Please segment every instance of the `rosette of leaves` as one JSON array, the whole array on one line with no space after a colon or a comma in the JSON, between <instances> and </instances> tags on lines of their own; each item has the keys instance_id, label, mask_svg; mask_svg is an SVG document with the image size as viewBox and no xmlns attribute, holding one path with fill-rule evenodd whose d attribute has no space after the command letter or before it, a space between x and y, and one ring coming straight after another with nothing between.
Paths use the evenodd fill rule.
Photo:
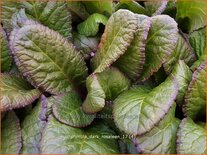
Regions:
<instances>
[{"instance_id":1,"label":"rosette of leaves","mask_svg":"<svg viewBox=\"0 0 207 155\"><path fill-rule=\"evenodd\" d=\"M3 0L2 7L2 19L1 38L2 42L1 73L1 128L2 154L116 154L123 153L131 154L135 153L162 154L206 154L206 122L205 118L206 114L206 58L205 51L206 47L205 32L206 25L205 20L206 14L204 10L205 2L182 2L178 1L138 2L132 0L110 1L103 2L99 1L88 2L82 1L22 1L13 3ZM193 12L188 12L190 7Z\"/></svg>"}]
</instances>

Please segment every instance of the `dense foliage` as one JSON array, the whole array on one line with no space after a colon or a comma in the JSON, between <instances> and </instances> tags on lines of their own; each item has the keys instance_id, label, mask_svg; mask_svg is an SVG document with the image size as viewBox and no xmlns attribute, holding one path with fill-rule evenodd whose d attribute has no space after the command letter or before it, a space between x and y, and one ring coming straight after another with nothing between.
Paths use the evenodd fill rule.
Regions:
<instances>
[{"instance_id":1,"label":"dense foliage","mask_svg":"<svg viewBox=\"0 0 207 155\"><path fill-rule=\"evenodd\" d=\"M176 1L172 0L166 1L149 2L128 0L112 1L56 1L52 0L46 1L12 1L2 0L1 41L1 153L6 154L113 154L155 153L164 154L206 154L206 22L206 1Z\"/></svg>"}]
</instances>

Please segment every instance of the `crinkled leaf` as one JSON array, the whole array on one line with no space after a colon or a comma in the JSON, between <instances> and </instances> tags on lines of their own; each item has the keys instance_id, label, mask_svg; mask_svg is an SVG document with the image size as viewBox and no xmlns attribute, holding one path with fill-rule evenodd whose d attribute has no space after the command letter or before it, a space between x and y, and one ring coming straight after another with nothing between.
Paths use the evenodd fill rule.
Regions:
<instances>
[{"instance_id":1,"label":"crinkled leaf","mask_svg":"<svg viewBox=\"0 0 207 155\"><path fill-rule=\"evenodd\" d=\"M136 135L140 135L145 133L153 128L165 115L169 110L172 105L177 94L178 90L175 79L170 76L166 80L166 81L161 84L153 89L152 90L145 86L140 86L136 88L126 91L120 95L118 97L114 102L113 111L114 120L117 126L120 130L125 132L128 134ZM161 94L166 94L164 95Z\"/></svg>"},{"instance_id":2,"label":"crinkled leaf","mask_svg":"<svg viewBox=\"0 0 207 155\"><path fill-rule=\"evenodd\" d=\"M80 129L71 127L60 123L52 117L49 117L48 123L44 131L43 136L41 143L41 153L44 154L110 154L119 153L118 146L116 139L111 139L105 138L103 137L112 136L116 134L110 129L102 123L100 123L96 124L89 128L85 129ZM93 135L95 138L92 138Z\"/></svg>"},{"instance_id":3,"label":"crinkled leaf","mask_svg":"<svg viewBox=\"0 0 207 155\"><path fill-rule=\"evenodd\" d=\"M179 127L177 135L177 153L180 154L206 154L206 130L202 127L196 124L189 118L184 118L179 126Z\"/></svg>"},{"instance_id":4,"label":"crinkled leaf","mask_svg":"<svg viewBox=\"0 0 207 155\"><path fill-rule=\"evenodd\" d=\"M189 39L190 43L194 49L196 54L198 58L202 56L202 55L206 53L206 27L203 28L198 30L197 30L193 32L189 35Z\"/></svg>"},{"instance_id":5,"label":"crinkled leaf","mask_svg":"<svg viewBox=\"0 0 207 155\"><path fill-rule=\"evenodd\" d=\"M73 42L77 49L80 50L80 51L83 55L85 59L88 59L93 56L96 51L98 47L99 41L100 40L99 36L91 37L87 37L83 35L77 34L79 33L74 33L73 36Z\"/></svg>"},{"instance_id":6,"label":"crinkled leaf","mask_svg":"<svg viewBox=\"0 0 207 155\"><path fill-rule=\"evenodd\" d=\"M4 117L1 121L1 154L19 154L19 152L21 148L22 144L21 135L21 131L18 117L16 115L13 111L9 111Z\"/></svg>"},{"instance_id":7,"label":"crinkled leaf","mask_svg":"<svg viewBox=\"0 0 207 155\"><path fill-rule=\"evenodd\" d=\"M139 153L152 154L175 154L176 152L176 134L179 124L179 120L174 117L176 104L174 103L173 107L171 107L171 108L165 117L161 120L157 126L156 126L151 130L147 133L143 135L139 136L138 135L134 141L136 145L136 147Z\"/></svg>"},{"instance_id":8,"label":"crinkled leaf","mask_svg":"<svg viewBox=\"0 0 207 155\"><path fill-rule=\"evenodd\" d=\"M57 119L61 122L74 127L84 127L92 123L92 122L95 117L95 115L88 115L84 113L82 107L81 108L82 102L80 98L76 93L70 92L71 93L59 96L54 97L55 99L52 107L53 111L53 113Z\"/></svg>"},{"instance_id":9,"label":"crinkled leaf","mask_svg":"<svg viewBox=\"0 0 207 155\"><path fill-rule=\"evenodd\" d=\"M1 74L1 94L2 92L1 99L1 107L3 111L5 111L17 108L23 107L31 103L40 96L40 91L36 89L35 89L26 81L21 77L16 75Z\"/></svg>"},{"instance_id":10,"label":"crinkled leaf","mask_svg":"<svg viewBox=\"0 0 207 155\"><path fill-rule=\"evenodd\" d=\"M23 145L21 151L22 154L39 154L40 152L40 141L42 137L42 133L44 128L46 124L46 120L47 104L46 97L42 95L41 98L41 99L37 104L32 110L29 115L25 118L21 125L22 129L22 143Z\"/></svg>"},{"instance_id":11,"label":"crinkled leaf","mask_svg":"<svg viewBox=\"0 0 207 155\"><path fill-rule=\"evenodd\" d=\"M129 87L130 83L129 79L126 78L118 69L114 68L110 68L101 73L93 74L87 79L87 84L88 94L86 99L84 102L83 106L83 110L87 113L94 113L99 111L102 110L105 104L105 101L113 101L118 95Z\"/></svg>"},{"instance_id":12,"label":"crinkled leaf","mask_svg":"<svg viewBox=\"0 0 207 155\"><path fill-rule=\"evenodd\" d=\"M192 66L189 68L193 71L195 71L197 67L198 67L203 63L206 61L206 53L203 53L199 58L198 60L194 62Z\"/></svg>"},{"instance_id":13,"label":"crinkled leaf","mask_svg":"<svg viewBox=\"0 0 207 155\"><path fill-rule=\"evenodd\" d=\"M196 59L196 57L193 50L188 41L189 40L186 40L182 34L179 34L178 37L177 43L172 55L171 55L169 60L165 63L163 65L165 70L169 75L173 69L173 68L179 60L184 60L185 63L190 66Z\"/></svg>"},{"instance_id":14,"label":"crinkled leaf","mask_svg":"<svg viewBox=\"0 0 207 155\"><path fill-rule=\"evenodd\" d=\"M62 2L60 1L58 2L50 0L48 1L43 1L37 0L39 1L23 1L21 4L22 7L25 8L25 11L27 15L35 20L36 20L43 24L44 25L49 27L49 28L54 30L58 32L62 35L67 38L71 38L72 37L71 32L72 28L71 23L71 16L70 12L67 8L67 6L66 2Z\"/></svg>"},{"instance_id":15,"label":"crinkled leaf","mask_svg":"<svg viewBox=\"0 0 207 155\"><path fill-rule=\"evenodd\" d=\"M12 63L11 51L10 51L8 42L6 32L1 28L3 27L0 27L1 37L1 70L2 72L9 71L11 67Z\"/></svg>"},{"instance_id":16,"label":"crinkled leaf","mask_svg":"<svg viewBox=\"0 0 207 155\"><path fill-rule=\"evenodd\" d=\"M195 30L196 30L205 26L206 24L206 1L201 1L194 0L190 1L178 1L176 2L177 12L176 18L178 21L179 26L180 26L187 31L192 32Z\"/></svg>"},{"instance_id":17,"label":"crinkled leaf","mask_svg":"<svg viewBox=\"0 0 207 155\"><path fill-rule=\"evenodd\" d=\"M119 58L120 56L124 54L127 49L134 38L134 33L136 32L137 26L137 20L135 15L131 12L127 10L123 10L121 9L114 13L109 19L106 25L104 33L102 36L101 41L99 45L98 51L96 53L95 57L92 59L93 67L95 70L95 72L101 72L103 71Z\"/></svg>"},{"instance_id":18,"label":"crinkled leaf","mask_svg":"<svg viewBox=\"0 0 207 155\"><path fill-rule=\"evenodd\" d=\"M184 101L184 99L185 93L187 89L192 77L192 73L190 69L185 63L185 62L181 60L180 59L176 65L175 65L173 70L172 73L176 79L178 83L178 94L176 99L176 103L179 103L177 104L182 105Z\"/></svg>"},{"instance_id":19,"label":"crinkled leaf","mask_svg":"<svg viewBox=\"0 0 207 155\"><path fill-rule=\"evenodd\" d=\"M148 16L154 16L159 15L166 9L168 1L164 0L162 1L154 1L144 2L146 13Z\"/></svg>"},{"instance_id":20,"label":"crinkled leaf","mask_svg":"<svg viewBox=\"0 0 207 155\"><path fill-rule=\"evenodd\" d=\"M144 7L142 6L137 2L133 0L119 0L121 1L117 4L115 9L117 10L122 9L126 9L138 14L146 14L146 11Z\"/></svg>"},{"instance_id":21,"label":"crinkled leaf","mask_svg":"<svg viewBox=\"0 0 207 155\"><path fill-rule=\"evenodd\" d=\"M112 0L105 1L99 0L95 1L87 1L83 2L85 1L81 2L85 5L87 11L91 14L96 13L105 14L103 15L110 16L112 13L113 9L113 5Z\"/></svg>"},{"instance_id":22,"label":"crinkled leaf","mask_svg":"<svg viewBox=\"0 0 207 155\"><path fill-rule=\"evenodd\" d=\"M190 117L194 120L200 118L205 118L206 112L206 67L205 62L199 66L194 72L192 76L192 80L189 85L185 97L185 103L183 109L185 115Z\"/></svg>"},{"instance_id":23,"label":"crinkled leaf","mask_svg":"<svg viewBox=\"0 0 207 155\"><path fill-rule=\"evenodd\" d=\"M70 42L69 42L58 33L44 26L37 24L30 25L26 25L19 29L12 31L11 37L14 41L11 44L16 64L25 77L26 76L31 83L35 86L51 93L58 93L68 91L72 88L76 89L75 88L84 81L87 74L87 69L84 60L80 54Z\"/></svg>"},{"instance_id":24,"label":"crinkled leaf","mask_svg":"<svg viewBox=\"0 0 207 155\"><path fill-rule=\"evenodd\" d=\"M82 35L89 36L94 36L98 33L99 29L99 25L101 24L106 25L108 18L105 16L101 14L95 13L93 14L87 18L84 22L80 23L77 27L78 33Z\"/></svg>"},{"instance_id":25,"label":"crinkled leaf","mask_svg":"<svg viewBox=\"0 0 207 155\"><path fill-rule=\"evenodd\" d=\"M128 48L126 52L116 61L115 66L116 66L124 73L129 77L135 81L140 75L143 69L144 64L145 60L145 44L149 30L151 25L151 21L149 17L142 15L136 15L138 26L138 27L136 31L135 36L131 44Z\"/></svg>"},{"instance_id":26,"label":"crinkled leaf","mask_svg":"<svg viewBox=\"0 0 207 155\"><path fill-rule=\"evenodd\" d=\"M158 15L151 18L152 22L152 25L148 35L145 52L146 56L146 61L145 61L143 73L141 77L141 80L145 80L151 76L154 72L158 71L162 64L168 61L169 57L173 52L175 48L178 36L178 34L177 23L170 17L166 15Z\"/></svg>"}]
</instances>

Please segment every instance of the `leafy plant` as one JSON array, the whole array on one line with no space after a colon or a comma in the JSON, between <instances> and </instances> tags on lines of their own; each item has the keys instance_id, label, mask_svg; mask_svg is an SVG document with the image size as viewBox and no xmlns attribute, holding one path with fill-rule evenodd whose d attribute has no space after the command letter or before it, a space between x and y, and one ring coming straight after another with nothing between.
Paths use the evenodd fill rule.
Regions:
<instances>
[{"instance_id":1,"label":"leafy plant","mask_svg":"<svg viewBox=\"0 0 207 155\"><path fill-rule=\"evenodd\" d=\"M2 5L1 38L1 96L1 154L133 154L137 153L160 154L206 154L206 53L206 18L205 1L184 2L171 0L158 2L125 0L118 1L56 1L52 0L44 1L30 1L10 2L3 0Z\"/></svg>"}]
</instances>

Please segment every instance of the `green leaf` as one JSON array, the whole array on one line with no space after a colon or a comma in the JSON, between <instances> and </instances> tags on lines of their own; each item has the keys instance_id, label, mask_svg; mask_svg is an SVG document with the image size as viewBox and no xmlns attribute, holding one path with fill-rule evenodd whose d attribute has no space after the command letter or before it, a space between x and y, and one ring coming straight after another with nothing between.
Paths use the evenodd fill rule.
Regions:
<instances>
[{"instance_id":1,"label":"green leaf","mask_svg":"<svg viewBox=\"0 0 207 155\"><path fill-rule=\"evenodd\" d=\"M9 48L9 44L7 39L6 32L1 28L3 27L0 27L1 37L1 72L9 71L11 67L12 63L12 61L11 52Z\"/></svg>"},{"instance_id":2,"label":"green leaf","mask_svg":"<svg viewBox=\"0 0 207 155\"><path fill-rule=\"evenodd\" d=\"M205 53L201 55L198 60L193 63L193 65L189 68L193 71L195 71L197 67L198 67L203 63L206 61L206 53Z\"/></svg>"},{"instance_id":3,"label":"green leaf","mask_svg":"<svg viewBox=\"0 0 207 155\"><path fill-rule=\"evenodd\" d=\"M11 43L16 64L18 68L28 80L35 86L51 93L59 93L71 90L72 88L75 89L81 84L83 83L87 74L87 69L84 61L81 55L70 42L69 42L58 33L44 26L37 24L30 25L26 25L19 29L15 29L12 33L10 38L14 40Z\"/></svg>"},{"instance_id":4,"label":"green leaf","mask_svg":"<svg viewBox=\"0 0 207 155\"><path fill-rule=\"evenodd\" d=\"M146 13L146 15L150 16L154 16L159 15L166 9L168 2L169 1L151 1L147 2L144 2Z\"/></svg>"},{"instance_id":5,"label":"green leaf","mask_svg":"<svg viewBox=\"0 0 207 155\"><path fill-rule=\"evenodd\" d=\"M176 152L176 134L179 124L180 121L176 118L174 117L176 104L174 103L173 107L171 107L171 108L165 117L161 120L157 126L156 126L151 130L147 133L143 135L139 136L136 137L135 141L134 141L137 147L136 147L139 153L150 154L175 154Z\"/></svg>"},{"instance_id":6,"label":"green leaf","mask_svg":"<svg viewBox=\"0 0 207 155\"><path fill-rule=\"evenodd\" d=\"M105 16L101 14L95 13L90 16L83 22L78 25L77 28L79 34L84 35L88 37L89 36L94 36L98 33L99 29L99 25L101 24L106 25L108 18Z\"/></svg>"},{"instance_id":7,"label":"green leaf","mask_svg":"<svg viewBox=\"0 0 207 155\"><path fill-rule=\"evenodd\" d=\"M176 43L178 38L178 34L177 23L170 17L166 15L156 15L158 16L151 17L152 23L151 29L149 31L148 37L147 39L145 52L146 56L146 60L144 66L143 75L142 73L141 80L143 81L149 78L153 73L158 71L162 64L168 61L176 46Z\"/></svg>"},{"instance_id":8,"label":"green leaf","mask_svg":"<svg viewBox=\"0 0 207 155\"><path fill-rule=\"evenodd\" d=\"M6 113L4 117L1 121L1 154L19 154L19 152L21 148L22 144L21 135L21 131L20 127L19 120L16 115L13 111L10 111Z\"/></svg>"},{"instance_id":9,"label":"green leaf","mask_svg":"<svg viewBox=\"0 0 207 155\"><path fill-rule=\"evenodd\" d=\"M38 101L37 105L33 108L29 115L27 115L21 125L22 129L22 143L23 145L21 150L21 154L38 154L40 153L39 148L40 150L40 141L42 137L42 133L44 128L46 124L46 119L47 105L47 101L46 97L42 95L40 101Z\"/></svg>"},{"instance_id":10,"label":"green leaf","mask_svg":"<svg viewBox=\"0 0 207 155\"><path fill-rule=\"evenodd\" d=\"M90 14L97 13L103 14L109 17L112 13L113 9L113 5L112 0L105 1L99 0L95 1L89 1L83 2L85 1L81 2L85 5L86 9Z\"/></svg>"},{"instance_id":11,"label":"green leaf","mask_svg":"<svg viewBox=\"0 0 207 155\"><path fill-rule=\"evenodd\" d=\"M133 13L142 14L146 14L146 11L144 7L142 6L137 2L133 0L120 0L120 1L116 6L115 10L124 9L126 9L132 11Z\"/></svg>"},{"instance_id":12,"label":"green leaf","mask_svg":"<svg viewBox=\"0 0 207 155\"><path fill-rule=\"evenodd\" d=\"M83 110L87 113L95 113L101 110L102 110L105 105L105 101L113 101L120 93L129 88L130 83L129 79L126 78L118 69L114 68L110 68L100 73L94 74L92 74L89 78L88 76L87 83L88 94L86 98L86 99L83 104Z\"/></svg>"},{"instance_id":13,"label":"green leaf","mask_svg":"<svg viewBox=\"0 0 207 155\"><path fill-rule=\"evenodd\" d=\"M119 153L118 146L116 139L109 139L105 137L115 136L114 132L102 123L101 122L92 126L92 127L85 129L80 129L71 127L60 123L52 117L49 117L47 126L46 127L44 131L43 136L41 143L41 154L117 154Z\"/></svg>"},{"instance_id":14,"label":"green leaf","mask_svg":"<svg viewBox=\"0 0 207 155\"><path fill-rule=\"evenodd\" d=\"M27 15L33 19L38 21L42 24L49 27L49 28L54 30L58 32L65 37L70 39L72 37L71 32L72 28L71 24L72 24L70 11L67 9L67 5L66 2L58 2L50 0L47 3L46 1L44 2L37 0L39 1L23 1L21 4L22 7L25 8L25 11Z\"/></svg>"},{"instance_id":15,"label":"green leaf","mask_svg":"<svg viewBox=\"0 0 207 155\"><path fill-rule=\"evenodd\" d=\"M192 76L192 80L189 85L185 97L185 103L183 109L185 115L190 117L194 120L200 118L205 118L206 114L206 67L205 62L199 66L194 72Z\"/></svg>"},{"instance_id":16,"label":"green leaf","mask_svg":"<svg viewBox=\"0 0 207 155\"><path fill-rule=\"evenodd\" d=\"M177 14L176 18L178 22L179 25L187 30L187 31L192 32L195 30L196 30L205 26L206 24L206 1L199 1L193 0L191 1L177 1L176 4L177 10Z\"/></svg>"},{"instance_id":17,"label":"green leaf","mask_svg":"<svg viewBox=\"0 0 207 155\"><path fill-rule=\"evenodd\" d=\"M116 61L114 65L116 66L124 73L129 77L135 81L136 81L141 74L142 72L145 60L145 43L147 38L148 32L150 28L151 24L151 22L150 18L144 15L136 15L138 26L137 30L136 31L134 39L131 44L128 48L126 52Z\"/></svg>"},{"instance_id":18,"label":"green leaf","mask_svg":"<svg viewBox=\"0 0 207 155\"><path fill-rule=\"evenodd\" d=\"M177 83L174 78L173 79L170 75L163 83L151 90L149 87L143 86L139 86L136 88L126 91L120 95L116 99L114 102L113 111L114 120L118 128L128 134L135 135L141 135L152 129L168 112L173 103L178 91L177 84ZM161 95L164 94L166 95Z\"/></svg>"},{"instance_id":19,"label":"green leaf","mask_svg":"<svg viewBox=\"0 0 207 155\"><path fill-rule=\"evenodd\" d=\"M177 135L177 153L180 154L206 154L206 130L202 127L196 124L189 118L184 118L179 126L179 127Z\"/></svg>"},{"instance_id":20,"label":"green leaf","mask_svg":"<svg viewBox=\"0 0 207 155\"><path fill-rule=\"evenodd\" d=\"M206 53L206 27L203 28L198 30L197 30L193 32L189 35L189 39L190 43L194 49L197 57L199 58L204 54Z\"/></svg>"},{"instance_id":21,"label":"green leaf","mask_svg":"<svg viewBox=\"0 0 207 155\"><path fill-rule=\"evenodd\" d=\"M187 91L189 83L191 82L192 74L191 70L190 69L185 63L183 60L179 60L177 64L175 65L173 70L172 73L178 82L178 94L176 99L176 103L179 103L177 104L182 105L184 101L185 92Z\"/></svg>"},{"instance_id":22,"label":"green leaf","mask_svg":"<svg viewBox=\"0 0 207 155\"><path fill-rule=\"evenodd\" d=\"M82 102L80 98L76 93L70 92L71 93L59 96L53 97L55 98L52 108L54 116L61 122L74 127L84 127L92 123L92 122L95 117L95 115L88 115L84 113L82 107L81 109Z\"/></svg>"},{"instance_id":23,"label":"green leaf","mask_svg":"<svg viewBox=\"0 0 207 155\"><path fill-rule=\"evenodd\" d=\"M83 35L81 35L77 33L73 33L73 42L76 47L77 50L81 50L80 51L83 55L85 59L88 59L93 56L94 52L97 50L100 38L98 37L100 36L92 37L87 37Z\"/></svg>"},{"instance_id":24,"label":"green leaf","mask_svg":"<svg viewBox=\"0 0 207 155\"><path fill-rule=\"evenodd\" d=\"M163 65L164 68L167 73L170 74L172 72L173 68L178 62L180 60L184 60L185 63L190 66L196 59L196 57L193 50L188 41L182 34L179 34L178 37L177 43L172 55L171 55L169 60L165 63Z\"/></svg>"},{"instance_id":25,"label":"green leaf","mask_svg":"<svg viewBox=\"0 0 207 155\"><path fill-rule=\"evenodd\" d=\"M127 10L123 10L121 9L114 13L109 19L106 25L104 33L102 36L100 44L95 56L93 57L92 62L93 67L95 70L95 72L101 72L103 71L119 58L120 56L124 54L127 49L134 38L134 35L136 31L137 27L137 20L135 15L131 12Z\"/></svg>"},{"instance_id":26,"label":"green leaf","mask_svg":"<svg viewBox=\"0 0 207 155\"><path fill-rule=\"evenodd\" d=\"M29 104L30 104L39 97L41 93L40 92L39 90L35 89L26 81L21 77L16 75L1 74L1 82L0 80L1 86L1 94L2 92L1 99L1 107L3 111L7 111L13 109L23 107Z\"/></svg>"}]
</instances>

